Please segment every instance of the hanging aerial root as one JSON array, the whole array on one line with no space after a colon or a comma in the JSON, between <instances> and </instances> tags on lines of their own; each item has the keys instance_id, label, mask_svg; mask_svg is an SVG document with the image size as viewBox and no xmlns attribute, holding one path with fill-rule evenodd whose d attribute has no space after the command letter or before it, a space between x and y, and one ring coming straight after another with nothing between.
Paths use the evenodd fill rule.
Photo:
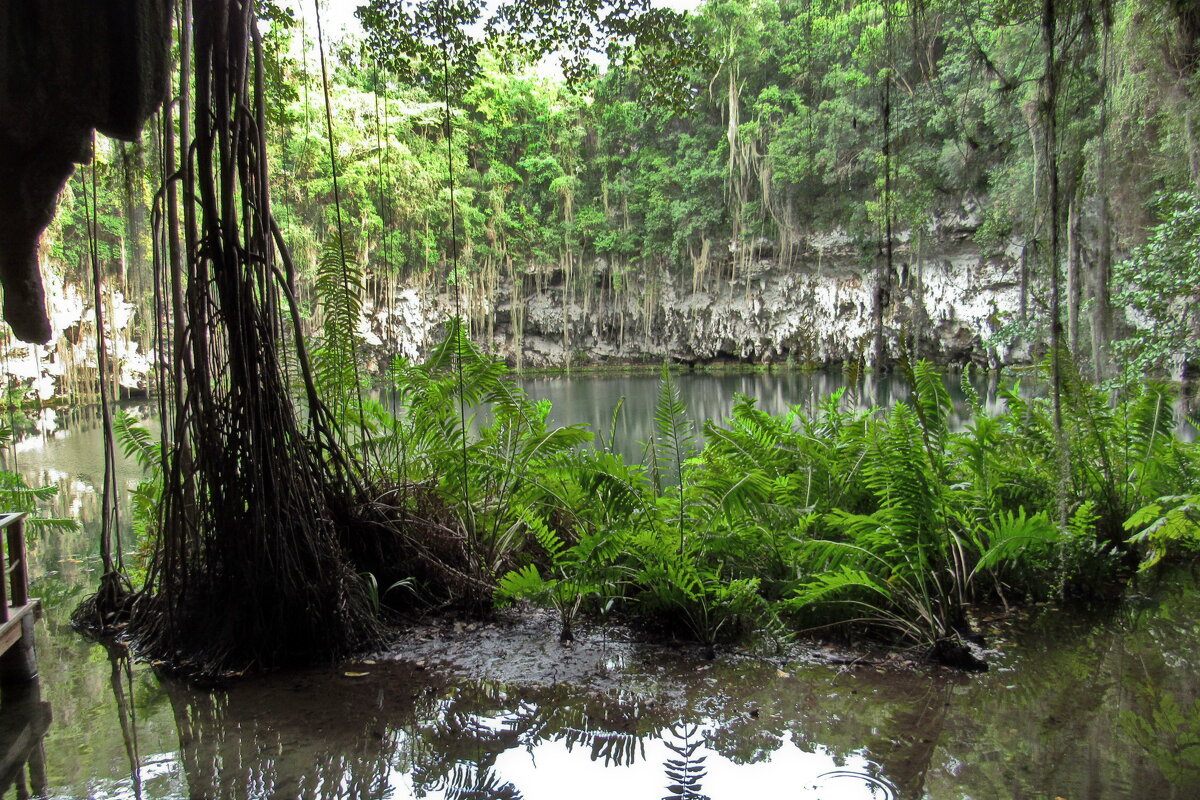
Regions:
<instances>
[{"instance_id":1,"label":"hanging aerial root","mask_svg":"<svg viewBox=\"0 0 1200 800\"><path fill-rule=\"evenodd\" d=\"M254 4L231 0L206 0L192 8L189 46L194 80L182 82L186 100L190 84L192 137L181 164L188 255L179 318L188 320L186 329L177 329L171 363L183 390L177 393L171 450L164 454L160 542L130 616L129 637L143 657L159 660L193 677L211 677L330 661L380 644L382 635L364 579L357 573L347 549L346 516L338 512L357 496L354 459L332 438L318 433L325 414L306 371L309 428L299 426L284 366L289 346L304 365L304 342L297 329L290 344L286 320L295 316L287 290L293 279L289 259L277 256L274 246L265 154L262 54L254 27ZM284 262L282 298L277 260Z\"/></svg>"}]
</instances>

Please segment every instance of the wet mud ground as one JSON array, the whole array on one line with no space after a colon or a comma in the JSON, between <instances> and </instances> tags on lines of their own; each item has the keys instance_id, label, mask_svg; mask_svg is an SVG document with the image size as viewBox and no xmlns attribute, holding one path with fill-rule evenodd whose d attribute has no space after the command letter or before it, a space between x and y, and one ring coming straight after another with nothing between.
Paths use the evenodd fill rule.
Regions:
<instances>
[{"instance_id":1,"label":"wet mud ground","mask_svg":"<svg viewBox=\"0 0 1200 800\"><path fill-rule=\"evenodd\" d=\"M686 694L686 687L702 673L735 664L776 678L798 666L826 665L843 668L877 666L893 670L918 668L922 653L857 650L812 642L775 642L764 640L754 645L719 647L716 660L702 646L613 623L578 626L574 642L560 643L558 620L552 612L527 606L502 610L489 620L439 619L407 627L391 646L371 659L413 664L417 669L437 668L478 679L525 686L569 685L593 691L642 692L661 696L660 701Z\"/></svg>"},{"instance_id":2,"label":"wet mud ground","mask_svg":"<svg viewBox=\"0 0 1200 800\"><path fill-rule=\"evenodd\" d=\"M560 645L556 615L528 609L508 611L489 621L442 619L409 626L386 651L320 668L248 678L214 692L158 677L148 666L78 638L65 626L70 604L51 604L39 634L43 660L40 695L54 718L41 744L48 789L40 796L56 798L385 798L505 799L580 798L584 800L798 798L807 800L1057 798L1068 800L1192 799L1200 795L1200 769L1188 744L1200 730L1200 602L1189 577L1139 600L1085 614L1044 607L989 621L992 670L974 675L928 665L905 653L864 653L812 643L720 649L711 661L700 647L657 642L621 625L580 626L574 645ZM0 784L0 798L25 797Z\"/></svg>"}]
</instances>

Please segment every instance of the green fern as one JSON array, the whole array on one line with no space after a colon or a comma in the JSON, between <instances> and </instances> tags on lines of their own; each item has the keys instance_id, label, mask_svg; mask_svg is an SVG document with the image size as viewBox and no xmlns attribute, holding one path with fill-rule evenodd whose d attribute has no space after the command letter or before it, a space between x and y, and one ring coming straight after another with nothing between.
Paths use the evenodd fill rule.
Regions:
<instances>
[{"instance_id":1,"label":"green fern","mask_svg":"<svg viewBox=\"0 0 1200 800\"><path fill-rule=\"evenodd\" d=\"M1154 567L1173 551L1193 554L1200 550L1200 494L1166 496L1158 497L1156 501L1137 510L1125 523L1125 529L1134 532L1128 541L1144 548L1144 555L1138 569L1145 571Z\"/></svg>"},{"instance_id":2,"label":"green fern","mask_svg":"<svg viewBox=\"0 0 1200 800\"><path fill-rule=\"evenodd\" d=\"M77 529L78 524L75 520L47 515L46 506L57 493L57 486L48 486L29 487L22 475L4 470L0 470L0 511L8 513L23 512L29 515L25 524L31 530L46 530L67 531ZM0 435L11 432L6 429Z\"/></svg>"},{"instance_id":3,"label":"green fern","mask_svg":"<svg viewBox=\"0 0 1200 800\"><path fill-rule=\"evenodd\" d=\"M830 571L821 573L809 581L799 586L793 596L783 603L792 612L803 612L816 607L840 606L849 612L842 620L871 624L893 629L910 638L920 640L929 638L926 631L901 610L896 609L894 592L887 584L879 581L865 570L845 564Z\"/></svg>"},{"instance_id":4,"label":"green fern","mask_svg":"<svg viewBox=\"0 0 1200 800\"><path fill-rule=\"evenodd\" d=\"M611 532L576 533L576 543L570 546L560 534L550 528L543 518L528 508L517 512L521 522L530 532L549 560L548 576L543 576L533 563L505 573L498 582L495 597L501 602L524 598L553 606L559 614L561 623L560 640L566 642L574 639L573 626L581 606L588 597L599 598L613 592L613 561L621 551L620 540Z\"/></svg>"},{"instance_id":5,"label":"green fern","mask_svg":"<svg viewBox=\"0 0 1200 800\"><path fill-rule=\"evenodd\" d=\"M344 437L362 414L363 374L361 362L362 339L358 329L362 315L363 278L360 266L347 256L347 246L339 232L333 232L325 242L318 260L314 288L318 299L322 323L316 345L312 350L313 375L318 391L331 411Z\"/></svg>"},{"instance_id":6,"label":"green fern","mask_svg":"<svg viewBox=\"0 0 1200 800\"><path fill-rule=\"evenodd\" d=\"M124 409L117 409L112 421L115 438L126 458L134 459L143 470L160 469L163 454L159 443L155 442L151 432L141 425L139 420Z\"/></svg>"},{"instance_id":7,"label":"green fern","mask_svg":"<svg viewBox=\"0 0 1200 800\"><path fill-rule=\"evenodd\" d=\"M655 447L656 463L665 468L677 478L681 484L685 482L684 474L687 461L695 456L695 434L694 427L668 365L663 364L659 387L659 393L654 413L654 419L656 428ZM659 476L655 482L661 486L662 482Z\"/></svg>"},{"instance_id":8,"label":"green fern","mask_svg":"<svg viewBox=\"0 0 1200 800\"><path fill-rule=\"evenodd\" d=\"M1015 513L1011 511L1004 511L992 517L986 541L976 566L976 572L1021 555L1025 549L1031 545L1050 545L1058 541L1059 535L1057 528L1050 520L1046 512L1040 512L1028 517L1023 506Z\"/></svg>"},{"instance_id":9,"label":"green fern","mask_svg":"<svg viewBox=\"0 0 1200 800\"><path fill-rule=\"evenodd\" d=\"M949 416L953 409L951 398L940 373L927 361L922 360L911 366L907 361L901 363L912 394L909 403L919 418L921 427L931 458L935 458L939 454L948 431Z\"/></svg>"},{"instance_id":10,"label":"green fern","mask_svg":"<svg viewBox=\"0 0 1200 800\"><path fill-rule=\"evenodd\" d=\"M670 497L675 508L673 514L679 542L679 550L683 552L686 528L689 465L696 452L694 426L671 375L668 365L664 363L661 374L658 399L655 409L655 419L656 433L654 451L655 455L653 475L655 485L663 499ZM678 482L674 492L665 492L661 471L665 466Z\"/></svg>"},{"instance_id":11,"label":"green fern","mask_svg":"<svg viewBox=\"0 0 1200 800\"><path fill-rule=\"evenodd\" d=\"M123 410L118 410L113 419L114 436L126 457L135 459L147 475L130 492L132 526L137 540L147 547L151 544L158 528L161 509L162 483L162 472L165 455L161 443L157 442L149 430L139 424L139 420Z\"/></svg>"}]
</instances>

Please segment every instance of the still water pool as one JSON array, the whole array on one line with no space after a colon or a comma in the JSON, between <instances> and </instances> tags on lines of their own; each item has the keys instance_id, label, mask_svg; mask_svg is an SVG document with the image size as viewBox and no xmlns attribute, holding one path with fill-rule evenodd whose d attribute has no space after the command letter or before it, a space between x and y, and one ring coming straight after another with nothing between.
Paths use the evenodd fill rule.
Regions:
<instances>
[{"instance_id":1,"label":"still water pool","mask_svg":"<svg viewBox=\"0 0 1200 800\"><path fill-rule=\"evenodd\" d=\"M1099 800L1200 797L1200 594L1191 573L1181 572L1107 608L1066 613L1047 606L996 624L991 672L968 676L943 670L828 665L797 651L753 657L727 652L711 663L689 651L645 647L593 630L568 652L549 637L541 644L551 669L461 670L378 658L250 680L210 693L156 677L152 669L79 637L69 627L69 614L98 573L95 549L102 457L95 411L82 409L46 416L7 453L7 462L34 480L59 485L58 511L81 519L81 531L32 541L35 587L47 610L37 632L41 675L36 685L6 694L0 714L0 797L107 798L590 798L603 799L882 798ZM529 393L553 399L558 422L587 420L607 432L617 398L626 398L617 439L632 442L648 439L655 378L529 379ZM723 417L735 390L756 396L770 409L818 398L837 383L837 376L686 376L679 385L697 417ZM523 632L495 624L478 632L479 648L502 660L529 653L513 640ZM855 390L866 403L888 405L904 389L886 382ZM1 762L10 747L28 761L19 767ZM122 463L121 483L137 482L136 466Z\"/></svg>"}]
</instances>

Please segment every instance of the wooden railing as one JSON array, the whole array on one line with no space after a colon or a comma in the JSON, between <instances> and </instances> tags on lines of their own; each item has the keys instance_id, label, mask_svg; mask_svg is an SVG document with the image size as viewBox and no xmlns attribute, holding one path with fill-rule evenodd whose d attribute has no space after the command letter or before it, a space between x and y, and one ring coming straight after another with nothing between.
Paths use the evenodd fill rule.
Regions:
<instances>
[{"instance_id":1,"label":"wooden railing","mask_svg":"<svg viewBox=\"0 0 1200 800\"><path fill-rule=\"evenodd\" d=\"M24 536L25 513L2 513L0 517L0 529L4 534L4 542L0 544L0 685L26 681L38 675L34 642L34 625L39 607L37 600L28 596L28 572Z\"/></svg>"},{"instance_id":2,"label":"wooden railing","mask_svg":"<svg viewBox=\"0 0 1200 800\"><path fill-rule=\"evenodd\" d=\"M28 514L23 513L9 513L0 515L0 529L5 532L6 548L0 548L0 623L7 622L14 610L19 609L29 603L28 584L28 570L24 537L24 520Z\"/></svg>"}]
</instances>

